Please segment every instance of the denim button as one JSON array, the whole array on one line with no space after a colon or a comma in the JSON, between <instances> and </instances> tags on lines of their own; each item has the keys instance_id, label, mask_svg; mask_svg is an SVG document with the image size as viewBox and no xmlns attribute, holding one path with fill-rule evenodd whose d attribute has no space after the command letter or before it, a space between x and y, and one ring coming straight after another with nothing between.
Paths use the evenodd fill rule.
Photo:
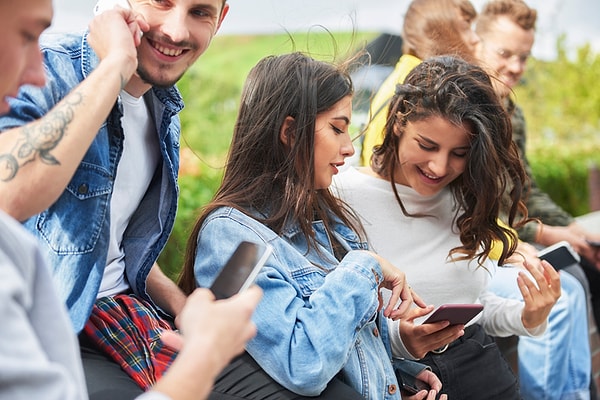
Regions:
<instances>
[{"instance_id":1,"label":"denim button","mask_svg":"<svg viewBox=\"0 0 600 400\"><path fill-rule=\"evenodd\" d=\"M87 194L88 192L88 188L87 184L81 184L78 188L78 193L81 194Z\"/></svg>"},{"instance_id":2,"label":"denim button","mask_svg":"<svg viewBox=\"0 0 600 400\"><path fill-rule=\"evenodd\" d=\"M388 386L388 393L393 395L394 394L397 392L397 386L394 384L392 384Z\"/></svg>"},{"instance_id":3,"label":"denim button","mask_svg":"<svg viewBox=\"0 0 600 400\"><path fill-rule=\"evenodd\" d=\"M379 332L377 327L376 326L373 330L373 334L376 338L377 337L379 336Z\"/></svg>"}]
</instances>

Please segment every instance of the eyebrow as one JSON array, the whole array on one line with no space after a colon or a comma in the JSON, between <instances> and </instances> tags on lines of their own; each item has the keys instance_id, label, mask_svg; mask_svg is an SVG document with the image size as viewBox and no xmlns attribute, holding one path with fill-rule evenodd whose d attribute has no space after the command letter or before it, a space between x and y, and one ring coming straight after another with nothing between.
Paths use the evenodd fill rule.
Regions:
<instances>
[{"instance_id":1,"label":"eyebrow","mask_svg":"<svg viewBox=\"0 0 600 400\"><path fill-rule=\"evenodd\" d=\"M222 12L223 7L217 7L211 3L205 2L199 2L194 4L190 7L193 9L203 9L208 11L217 16Z\"/></svg>"},{"instance_id":2,"label":"eyebrow","mask_svg":"<svg viewBox=\"0 0 600 400\"><path fill-rule=\"evenodd\" d=\"M432 145L438 146L440 145L436 142L420 134L417 134L419 138L420 138L428 143ZM468 145L464 145L466 146L461 146L453 148L453 150L457 150L459 149L464 150L468 150L472 146Z\"/></svg>"},{"instance_id":3,"label":"eyebrow","mask_svg":"<svg viewBox=\"0 0 600 400\"><path fill-rule=\"evenodd\" d=\"M334 117L331 119L336 120L343 120L346 124L350 124L350 121L348 117L344 116L337 116L339 117Z\"/></svg>"}]
</instances>

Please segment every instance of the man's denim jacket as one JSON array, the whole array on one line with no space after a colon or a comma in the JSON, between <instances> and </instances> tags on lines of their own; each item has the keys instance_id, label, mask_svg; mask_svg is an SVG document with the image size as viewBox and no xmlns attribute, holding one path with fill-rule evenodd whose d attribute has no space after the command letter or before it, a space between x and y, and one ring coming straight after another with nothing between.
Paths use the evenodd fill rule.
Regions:
<instances>
[{"instance_id":1,"label":"man's denim jacket","mask_svg":"<svg viewBox=\"0 0 600 400\"><path fill-rule=\"evenodd\" d=\"M308 249L306 239L297 226L290 226L281 237L258 221L235 209L222 207L210 214L200 230L194 268L197 284L203 287L209 286L241 240L271 244L275 250L257 277L257 284L264 290L264 295L253 317L258 329L258 335L247 344L247 351L271 377L290 390L304 396L315 396L324 390L328 382L338 374L367 399L401 399L392 361L386 322L380 323L384 317L378 313L378 284L382 279L381 269L375 258L359 250L368 248L354 232L337 220L332 228L333 234L348 252L341 262L335 259L330 238L326 232L322 220L313 224L319 247Z\"/></svg>"},{"instance_id":2,"label":"man's denim jacket","mask_svg":"<svg viewBox=\"0 0 600 400\"><path fill-rule=\"evenodd\" d=\"M58 290L66 304L76 332L82 329L89 316L97 295L105 266L108 248L110 203L117 166L123 148L123 133L121 124L122 106L119 98L106 121L101 127L63 194L50 208L24 222L25 226L40 239L46 257L49 261ZM162 160L142 201L130 220L122 242L125 254L126 276L134 293L148 299L145 282L149 271L165 244L174 224L178 195L177 176L179 161L179 144L180 124L177 114L184 107L181 97L176 87L165 89L152 89L145 96L158 131ZM42 43L47 81L45 88L23 88L17 99L11 102L11 113L0 119L0 131L38 119L44 115L96 67L98 59L86 40L86 36L48 34ZM45 151L51 157L52 148ZM78 132L67 131L72 136Z\"/></svg>"}]
</instances>

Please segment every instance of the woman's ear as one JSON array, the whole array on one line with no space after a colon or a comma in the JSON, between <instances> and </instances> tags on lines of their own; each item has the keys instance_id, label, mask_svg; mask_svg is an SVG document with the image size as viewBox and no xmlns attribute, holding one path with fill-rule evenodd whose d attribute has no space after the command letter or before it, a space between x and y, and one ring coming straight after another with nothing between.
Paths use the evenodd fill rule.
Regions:
<instances>
[{"instance_id":1,"label":"woman's ear","mask_svg":"<svg viewBox=\"0 0 600 400\"><path fill-rule=\"evenodd\" d=\"M287 116L284 121L281 127L280 132L280 139L283 144L288 148L292 146L295 135L295 130L296 126L294 118L290 116Z\"/></svg>"},{"instance_id":2,"label":"woman's ear","mask_svg":"<svg viewBox=\"0 0 600 400\"><path fill-rule=\"evenodd\" d=\"M393 124L393 131L394 135L400 137L402 132L401 133L400 126L399 128L400 123L399 121L395 121L397 122Z\"/></svg>"},{"instance_id":3,"label":"woman's ear","mask_svg":"<svg viewBox=\"0 0 600 400\"><path fill-rule=\"evenodd\" d=\"M406 123L405 116L403 116L401 112L397 111L394 116L394 122L392 126L392 131L394 135L395 136L399 137L401 136L404 129L403 129Z\"/></svg>"}]
</instances>

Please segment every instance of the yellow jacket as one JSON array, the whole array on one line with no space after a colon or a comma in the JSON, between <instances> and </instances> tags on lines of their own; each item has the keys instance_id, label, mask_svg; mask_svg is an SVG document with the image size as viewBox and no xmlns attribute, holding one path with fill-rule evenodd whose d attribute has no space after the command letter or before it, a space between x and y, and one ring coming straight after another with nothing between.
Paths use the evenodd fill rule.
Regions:
<instances>
[{"instance_id":1,"label":"yellow jacket","mask_svg":"<svg viewBox=\"0 0 600 400\"><path fill-rule=\"evenodd\" d=\"M503 247L502 242L498 240L494 240L492 244L491 250L489 254L489 258L498 261L502 253ZM500 220L498 220L499 224L500 225L510 229L516 234L516 231ZM507 238L510 240L510 237Z\"/></svg>"},{"instance_id":2,"label":"yellow jacket","mask_svg":"<svg viewBox=\"0 0 600 400\"><path fill-rule=\"evenodd\" d=\"M401 56L392 73L386 79L380 87L371 102L370 115L370 122L365 130L361 154L361 165L368 166L372 152L374 146L382 143L384 135L384 128L387 116L388 107L389 103L395 92L396 84L403 83L409 72L421 62L419 58L406 54Z\"/></svg>"}]
</instances>

